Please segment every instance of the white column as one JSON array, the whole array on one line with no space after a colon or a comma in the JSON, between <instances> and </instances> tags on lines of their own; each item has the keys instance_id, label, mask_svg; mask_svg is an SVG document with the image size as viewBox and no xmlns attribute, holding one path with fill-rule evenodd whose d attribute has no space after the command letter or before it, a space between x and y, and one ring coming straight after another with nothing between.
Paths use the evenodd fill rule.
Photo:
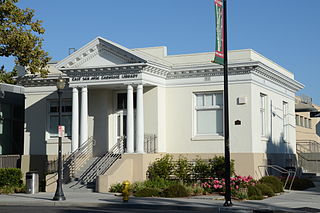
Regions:
<instances>
[{"instance_id":1,"label":"white column","mask_svg":"<svg viewBox=\"0 0 320 213\"><path fill-rule=\"evenodd\" d=\"M87 87L82 87L81 90L81 104L80 121L80 144L82 145L88 138L88 94Z\"/></svg>"},{"instance_id":2,"label":"white column","mask_svg":"<svg viewBox=\"0 0 320 213\"><path fill-rule=\"evenodd\" d=\"M139 153L144 153L144 120L143 101L143 86L142 84L137 86L137 100L136 121L136 152Z\"/></svg>"},{"instance_id":3,"label":"white column","mask_svg":"<svg viewBox=\"0 0 320 213\"><path fill-rule=\"evenodd\" d=\"M72 93L73 91L72 100L72 141L71 148L72 152L79 148L79 143L79 99L78 88L73 88Z\"/></svg>"},{"instance_id":4,"label":"white column","mask_svg":"<svg viewBox=\"0 0 320 213\"><path fill-rule=\"evenodd\" d=\"M133 87L130 85L128 85L127 90L127 153L133 153L134 151L134 123L133 98Z\"/></svg>"}]
</instances>

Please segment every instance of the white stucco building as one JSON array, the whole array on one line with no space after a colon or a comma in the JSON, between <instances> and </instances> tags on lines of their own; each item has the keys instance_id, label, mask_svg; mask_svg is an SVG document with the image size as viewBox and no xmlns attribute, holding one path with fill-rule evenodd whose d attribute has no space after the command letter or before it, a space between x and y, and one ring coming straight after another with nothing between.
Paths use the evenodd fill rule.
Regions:
<instances>
[{"instance_id":1,"label":"white stucco building","mask_svg":"<svg viewBox=\"0 0 320 213\"><path fill-rule=\"evenodd\" d=\"M223 66L212 63L213 53L205 53L174 55L167 55L167 47L157 47L129 49L106 39L98 37L70 55L57 63L50 64L50 73L46 79L27 75L20 82L25 86L26 106L25 142L23 161L25 170L41 168L40 163L57 156L57 98L55 80L61 74L69 83L63 94L63 120L66 132L63 142L63 153L76 151L91 135L97 143L93 148L93 156L102 156L122 138L126 137L125 154L100 179L100 185L105 181L109 184L122 176L132 180L140 180L145 178L145 170L152 159L160 154L146 153L151 150L146 146L146 136L153 135L152 152L160 153L185 154L192 158L200 157L205 158L224 153L223 122ZM275 164L285 166L293 163L296 149L295 122L295 93L304 86L295 80L292 73L253 50L241 50L229 51L229 96L230 118L230 140L231 158L235 160L236 172L243 175L257 175L258 165Z\"/></svg>"}]
</instances>

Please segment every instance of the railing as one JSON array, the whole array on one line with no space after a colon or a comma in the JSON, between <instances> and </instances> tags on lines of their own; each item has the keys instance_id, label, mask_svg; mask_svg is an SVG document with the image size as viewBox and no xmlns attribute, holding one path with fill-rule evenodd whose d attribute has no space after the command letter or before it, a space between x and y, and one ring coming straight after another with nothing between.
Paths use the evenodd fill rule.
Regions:
<instances>
[{"instance_id":1,"label":"railing","mask_svg":"<svg viewBox=\"0 0 320 213\"><path fill-rule=\"evenodd\" d=\"M156 153L158 152L157 137L155 134L145 134L144 137L144 149L145 153Z\"/></svg>"},{"instance_id":2,"label":"railing","mask_svg":"<svg viewBox=\"0 0 320 213\"><path fill-rule=\"evenodd\" d=\"M296 144L297 150L297 152L302 153L313 153L320 152L320 143L316 141L310 140L297 140Z\"/></svg>"},{"instance_id":3,"label":"railing","mask_svg":"<svg viewBox=\"0 0 320 213\"><path fill-rule=\"evenodd\" d=\"M0 155L0 168L20 168L19 162L20 158L20 155Z\"/></svg>"},{"instance_id":4,"label":"railing","mask_svg":"<svg viewBox=\"0 0 320 213\"><path fill-rule=\"evenodd\" d=\"M299 140L296 142L298 158L298 163L304 172L320 173L320 143L310 140L308 141L304 140Z\"/></svg>"},{"instance_id":5,"label":"railing","mask_svg":"<svg viewBox=\"0 0 320 213\"><path fill-rule=\"evenodd\" d=\"M86 141L77 149L68 156L66 155L63 156L63 178L64 182L69 182L70 178L74 177L74 172L80 168L88 159L92 157L92 152L96 142L93 138L94 137L91 137ZM47 174L57 172L57 164L58 160L55 160L47 163Z\"/></svg>"},{"instance_id":6,"label":"railing","mask_svg":"<svg viewBox=\"0 0 320 213\"><path fill-rule=\"evenodd\" d=\"M90 166L80 177L77 184L80 183L85 183L85 184L94 182L97 176L99 175L103 175L112 165L115 161L121 157L121 155L124 151L124 144L125 138L123 137L118 138L118 143L113 146L105 155L98 159L90 165Z\"/></svg>"},{"instance_id":7,"label":"railing","mask_svg":"<svg viewBox=\"0 0 320 213\"><path fill-rule=\"evenodd\" d=\"M289 181L290 177L292 177L291 184L290 182L289 190L291 190L292 186L293 183L296 176L296 171L290 170L288 170L284 168L277 165L260 165L262 166L258 166L259 172L262 178L263 176L261 170L261 168L264 168L265 170L265 175L266 173L268 177L269 176L269 172L268 170L269 168L273 169L282 174L287 174L286 180L284 184L284 187L285 189Z\"/></svg>"}]
</instances>

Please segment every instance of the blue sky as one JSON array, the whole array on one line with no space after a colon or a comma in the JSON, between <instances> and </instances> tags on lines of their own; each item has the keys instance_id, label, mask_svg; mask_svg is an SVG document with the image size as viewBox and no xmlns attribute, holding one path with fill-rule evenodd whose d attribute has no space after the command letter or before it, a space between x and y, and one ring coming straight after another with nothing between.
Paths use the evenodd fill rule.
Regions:
<instances>
[{"instance_id":1,"label":"blue sky","mask_svg":"<svg viewBox=\"0 0 320 213\"><path fill-rule=\"evenodd\" d=\"M68 55L68 48L79 48L96 37L101 36L118 43L129 48L133 48L164 45L168 47L169 54L175 54L214 51L215 34L214 36L214 13L213 0L119 0L92 0L88 1L80 0L20 0L19 6L23 8L28 7L36 10L36 18L41 19L46 30L44 37L44 48L54 60L60 60ZM228 0L228 45L230 50L251 48L269 58L295 74L295 79L304 84L305 88L297 94L303 93L312 97L314 103L320 104L320 88L318 81L320 77L318 65L320 61L320 12L320 0Z\"/></svg>"}]
</instances>

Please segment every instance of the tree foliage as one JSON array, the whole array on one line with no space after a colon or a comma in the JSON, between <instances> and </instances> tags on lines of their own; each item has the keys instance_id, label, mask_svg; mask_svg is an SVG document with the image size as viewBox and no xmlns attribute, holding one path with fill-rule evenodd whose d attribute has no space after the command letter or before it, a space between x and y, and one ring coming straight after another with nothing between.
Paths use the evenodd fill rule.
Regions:
<instances>
[{"instance_id":1,"label":"tree foliage","mask_svg":"<svg viewBox=\"0 0 320 213\"><path fill-rule=\"evenodd\" d=\"M14 56L16 64L26 67L27 71L33 74L39 73L42 77L46 76L48 72L46 68L45 69L47 63L50 59L47 52L42 49L42 43L43 39L41 36L45 31L41 25L42 21L38 20L34 20L34 10L28 8L24 9L21 9L15 5L20 0L0 0L0 57L5 57Z\"/></svg>"},{"instance_id":2,"label":"tree foliage","mask_svg":"<svg viewBox=\"0 0 320 213\"><path fill-rule=\"evenodd\" d=\"M14 84L15 82L14 78L12 77L16 76L17 72L15 69L11 72L7 72L4 70L4 66L1 66L0 71L0 83Z\"/></svg>"}]
</instances>

